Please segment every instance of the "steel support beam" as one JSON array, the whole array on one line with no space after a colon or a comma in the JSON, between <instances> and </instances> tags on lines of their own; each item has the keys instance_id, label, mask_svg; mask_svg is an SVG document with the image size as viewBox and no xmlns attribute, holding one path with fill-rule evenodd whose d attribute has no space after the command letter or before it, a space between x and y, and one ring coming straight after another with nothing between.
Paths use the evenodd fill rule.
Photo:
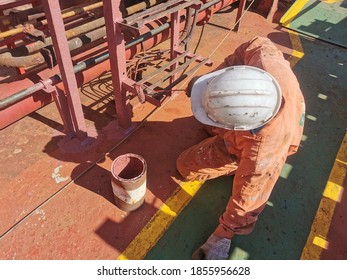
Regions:
<instances>
[{"instance_id":1,"label":"steel support beam","mask_svg":"<svg viewBox=\"0 0 347 280\"><path fill-rule=\"evenodd\" d=\"M177 57L177 53L179 48L179 40L180 24L179 20L180 16L180 10L177 11L171 14L171 60L173 60ZM172 76L171 75L170 82L172 83L177 79L178 75L177 73ZM171 71L174 71L178 66L178 62L171 66Z\"/></svg>"},{"instance_id":2,"label":"steel support beam","mask_svg":"<svg viewBox=\"0 0 347 280\"><path fill-rule=\"evenodd\" d=\"M60 70L69 109L61 111L66 113L69 112L69 116L62 116L63 119L71 118L73 126L73 128L67 127L67 133L75 133L78 138L82 139L88 136L87 135L86 126L77 84L67 40L65 33L64 23L61 16L61 10L59 1L53 0L42 1L44 8L48 23L49 31L50 31L55 49L58 65ZM57 105L59 109L58 103Z\"/></svg>"},{"instance_id":3,"label":"steel support beam","mask_svg":"<svg viewBox=\"0 0 347 280\"><path fill-rule=\"evenodd\" d=\"M119 24L123 21L123 19L120 7L121 1L119 0L104 0L104 12L106 28L107 39L109 51L111 72L112 72L112 80L118 124L122 129L128 129L131 125L131 118L130 114L129 101L127 97L127 92L122 84L126 79L126 63L125 42L123 34Z\"/></svg>"},{"instance_id":4,"label":"steel support beam","mask_svg":"<svg viewBox=\"0 0 347 280\"><path fill-rule=\"evenodd\" d=\"M234 31L237 32L240 26L240 23L242 15L245 9L246 1L247 0L240 0L238 9L236 19L236 24L234 28Z\"/></svg>"}]
</instances>

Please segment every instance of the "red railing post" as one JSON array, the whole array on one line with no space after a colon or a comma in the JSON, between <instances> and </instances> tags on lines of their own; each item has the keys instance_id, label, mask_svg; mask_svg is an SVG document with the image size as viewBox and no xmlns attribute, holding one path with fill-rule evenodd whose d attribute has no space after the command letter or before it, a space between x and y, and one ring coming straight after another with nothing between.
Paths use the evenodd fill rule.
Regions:
<instances>
[{"instance_id":1,"label":"red railing post","mask_svg":"<svg viewBox=\"0 0 347 280\"><path fill-rule=\"evenodd\" d=\"M131 118L129 104L127 97L127 90L125 89L123 84L126 80L126 58L124 37L121 29L119 25L123 20L120 8L121 0L104 0L104 12L106 28L106 32L109 51L110 59L110 64L112 75L112 79L118 124L122 129L128 129L131 125Z\"/></svg>"},{"instance_id":2,"label":"red railing post","mask_svg":"<svg viewBox=\"0 0 347 280\"><path fill-rule=\"evenodd\" d=\"M69 109L69 116L63 116L63 118L71 118L73 125L73 129L76 136L82 139L88 136L87 135L86 126L77 84L67 40L65 33L65 29L63 20L61 16L61 10L59 1L53 0L49 0L45 1L42 1L48 23L49 30L51 35L57 60L62 77L62 79ZM67 114L66 110L64 114Z\"/></svg>"}]
</instances>

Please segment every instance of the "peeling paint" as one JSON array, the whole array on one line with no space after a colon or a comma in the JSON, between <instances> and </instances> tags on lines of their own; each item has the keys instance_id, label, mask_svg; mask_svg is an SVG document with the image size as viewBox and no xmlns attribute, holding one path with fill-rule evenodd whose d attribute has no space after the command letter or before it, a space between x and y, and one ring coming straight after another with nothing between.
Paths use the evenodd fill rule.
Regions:
<instances>
[{"instance_id":1,"label":"peeling paint","mask_svg":"<svg viewBox=\"0 0 347 280\"><path fill-rule=\"evenodd\" d=\"M38 219L38 220L42 220L42 221L46 220L45 211L43 210L37 210L36 209L35 214L40 215Z\"/></svg>"},{"instance_id":2,"label":"peeling paint","mask_svg":"<svg viewBox=\"0 0 347 280\"><path fill-rule=\"evenodd\" d=\"M62 177L59 173L60 169L64 166L61 165L55 168L54 169L53 174L52 172L52 177L55 181L57 184L61 182L65 181L69 179L69 177Z\"/></svg>"}]
</instances>

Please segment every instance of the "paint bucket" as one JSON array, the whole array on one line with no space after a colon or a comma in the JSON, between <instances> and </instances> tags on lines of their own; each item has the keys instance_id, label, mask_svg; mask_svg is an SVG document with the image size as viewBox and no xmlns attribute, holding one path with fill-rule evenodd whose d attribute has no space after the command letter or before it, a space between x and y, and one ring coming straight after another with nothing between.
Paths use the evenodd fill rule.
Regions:
<instances>
[{"instance_id":1,"label":"paint bucket","mask_svg":"<svg viewBox=\"0 0 347 280\"><path fill-rule=\"evenodd\" d=\"M143 203L145 198L146 189L146 185L147 165L144 159L140 156L132 153L128 153L120 156L115 159L112 164L111 169L112 178L111 179L112 187L116 206L124 211L131 211L135 210L140 207Z\"/></svg>"}]
</instances>

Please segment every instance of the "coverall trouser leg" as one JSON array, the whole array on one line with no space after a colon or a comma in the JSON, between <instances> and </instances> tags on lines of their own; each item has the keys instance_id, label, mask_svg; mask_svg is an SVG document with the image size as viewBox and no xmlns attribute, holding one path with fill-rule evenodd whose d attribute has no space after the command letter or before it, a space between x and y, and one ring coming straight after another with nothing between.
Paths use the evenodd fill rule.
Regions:
<instances>
[{"instance_id":1,"label":"coverall trouser leg","mask_svg":"<svg viewBox=\"0 0 347 280\"><path fill-rule=\"evenodd\" d=\"M224 143L223 139L218 136L214 136L204 140L200 143L193 146L181 153L177 160L177 167L181 175L190 181L204 181L222 176L233 175L238 167L238 158L229 153Z\"/></svg>"}]
</instances>

